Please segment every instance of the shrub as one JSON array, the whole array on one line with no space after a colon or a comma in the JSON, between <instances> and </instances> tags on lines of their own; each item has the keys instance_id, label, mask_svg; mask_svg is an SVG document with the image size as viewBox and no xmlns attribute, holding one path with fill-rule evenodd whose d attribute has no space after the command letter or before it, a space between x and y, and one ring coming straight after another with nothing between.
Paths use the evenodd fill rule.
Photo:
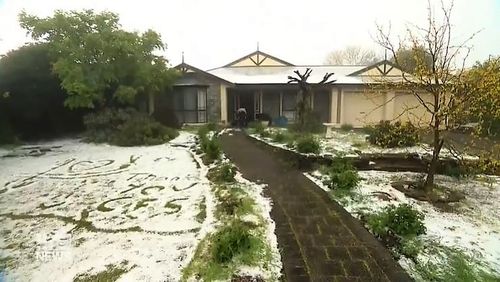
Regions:
<instances>
[{"instance_id":1,"label":"shrub","mask_svg":"<svg viewBox=\"0 0 500 282\"><path fill-rule=\"evenodd\" d=\"M161 124L145 113L141 113L131 108L125 109L105 109L104 111L90 114L84 117L84 123L86 127L85 137L89 141L99 143L105 142L116 145L123 146L154 145L166 142L178 136L178 132L174 129L166 127Z\"/></svg>"},{"instance_id":2,"label":"shrub","mask_svg":"<svg viewBox=\"0 0 500 282\"><path fill-rule=\"evenodd\" d=\"M208 131L217 131L218 127L219 126L215 123L212 122L207 124L203 127L206 127Z\"/></svg>"},{"instance_id":3,"label":"shrub","mask_svg":"<svg viewBox=\"0 0 500 282\"><path fill-rule=\"evenodd\" d=\"M259 121L253 121L248 124L249 129L250 128L253 128L257 134L260 134L265 131L265 126Z\"/></svg>"},{"instance_id":4,"label":"shrub","mask_svg":"<svg viewBox=\"0 0 500 282\"><path fill-rule=\"evenodd\" d=\"M0 115L0 144L13 144L18 142L17 138L10 124L6 120L2 120L2 118Z\"/></svg>"},{"instance_id":5,"label":"shrub","mask_svg":"<svg viewBox=\"0 0 500 282\"><path fill-rule=\"evenodd\" d=\"M350 161L343 159L334 159L332 163L329 167L323 169L323 173L326 174L328 179L323 182L326 185L331 189L348 191L351 190L357 186L360 180L358 173Z\"/></svg>"},{"instance_id":6,"label":"shrub","mask_svg":"<svg viewBox=\"0 0 500 282\"><path fill-rule=\"evenodd\" d=\"M318 141L311 135L306 135L297 139L296 146L297 151L301 153L314 153L316 154L320 152L320 145Z\"/></svg>"},{"instance_id":7,"label":"shrub","mask_svg":"<svg viewBox=\"0 0 500 282\"><path fill-rule=\"evenodd\" d=\"M214 235L214 244L212 250L212 255L216 262L221 263L226 263L232 260L235 256L248 250L251 248L251 236L249 228L239 221L235 221L228 226L225 226Z\"/></svg>"},{"instance_id":8,"label":"shrub","mask_svg":"<svg viewBox=\"0 0 500 282\"><path fill-rule=\"evenodd\" d=\"M368 216L367 223L371 231L377 236L381 238L386 238L391 235L395 235L399 237L412 237L426 233L426 228L423 223L424 215L407 204L402 204L398 206L391 205L387 207L381 212Z\"/></svg>"},{"instance_id":9,"label":"shrub","mask_svg":"<svg viewBox=\"0 0 500 282\"><path fill-rule=\"evenodd\" d=\"M213 137L209 139L210 138L205 137L204 142L203 144L202 142L202 149L204 152L209 161L213 161L219 159L222 153L221 147L219 142L218 141L214 135Z\"/></svg>"},{"instance_id":10,"label":"shrub","mask_svg":"<svg viewBox=\"0 0 500 282\"><path fill-rule=\"evenodd\" d=\"M378 124L368 129L369 134L368 141L372 144L385 148L405 147L412 146L416 145L419 139L418 129L410 123L403 124L398 121L392 124L388 121L382 121Z\"/></svg>"},{"instance_id":11,"label":"shrub","mask_svg":"<svg viewBox=\"0 0 500 282\"><path fill-rule=\"evenodd\" d=\"M174 129L166 127L146 116L138 116L129 120L122 125L118 127L118 130L111 139L111 143L120 146L156 145L164 143L178 136L178 132Z\"/></svg>"},{"instance_id":12,"label":"shrub","mask_svg":"<svg viewBox=\"0 0 500 282\"><path fill-rule=\"evenodd\" d=\"M351 131L353 129L353 125L351 124L342 124L340 128L343 131Z\"/></svg>"},{"instance_id":13,"label":"shrub","mask_svg":"<svg viewBox=\"0 0 500 282\"><path fill-rule=\"evenodd\" d=\"M208 175L209 179L215 182L234 182L234 178L236 174L236 167L229 163L225 163L225 164L219 166L211 170Z\"/></svg>"}]
</instances>

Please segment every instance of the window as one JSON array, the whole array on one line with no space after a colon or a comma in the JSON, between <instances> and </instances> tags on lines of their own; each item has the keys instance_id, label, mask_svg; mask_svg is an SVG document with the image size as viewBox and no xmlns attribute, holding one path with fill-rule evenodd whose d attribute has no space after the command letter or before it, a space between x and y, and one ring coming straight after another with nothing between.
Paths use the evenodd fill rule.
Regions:
<instances>
[{"instance_id":1,"label":"window","mask_svg":"<svg viewBox=\"0 0 500 282\"><path fill-rule=\"evenodd\" d=\"M291 122L295 121L296 110L297 100L297 94L294 92L284 92L282 96L282 115L284 116Z\"/></svg>"},{"instance_id":2,"label":"window","mask_svg":"<svg viewBox=\"0 0 500 282\"><path fill-rule=\"evenodd\" d=\"M180 123L203 123L207 122L207 87L196 87L190 86L188 87L177 87L174 92L174 96L175 112L177 118Z\"/></svg>"}]
</instances>

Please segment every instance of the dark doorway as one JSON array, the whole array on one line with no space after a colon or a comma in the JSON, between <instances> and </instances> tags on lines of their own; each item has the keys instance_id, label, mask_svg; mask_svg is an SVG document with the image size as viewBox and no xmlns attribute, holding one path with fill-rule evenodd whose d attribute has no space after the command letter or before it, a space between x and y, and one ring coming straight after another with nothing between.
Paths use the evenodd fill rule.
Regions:
<instances>
[{"instance_id":1,"label":"dark doorway","mask_svg":"<svg viewBox=\"0 0 500 282\"><path fill-rule=\"evenodd\" d=\"M239 108L245 108L247 112L247 121L253 121L254 119L254 97L253 93L248 92L246 93L240 93L239 96Z\"/></svg>"}]
</instances>

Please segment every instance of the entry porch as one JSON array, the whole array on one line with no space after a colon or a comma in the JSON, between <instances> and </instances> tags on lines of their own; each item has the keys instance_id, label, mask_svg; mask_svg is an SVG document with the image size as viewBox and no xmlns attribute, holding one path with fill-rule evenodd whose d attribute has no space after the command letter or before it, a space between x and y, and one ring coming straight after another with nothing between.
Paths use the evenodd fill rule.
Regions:
<instances>
[{"instance_id":1,"label":"entry porch","mask_svg":"<svg viewBox=\"0 0 500 282\"><path fill-rule=\"evenodd\" d=\"M281 84L279 85L238 85L234 87L226 89L226 99L221 99L222 104L221 107L227 110L227 122L231 123L236 120L236 112L238 108L246 108L248 121L256 120L260 115L267 116L273 121L280 117L285 117L290 124L296 121L296 109L298 98L297 85ZM325 87L317 88L312 90L311 101L312 110L319 116L321 122L330 122L331 110L331 88Z\"/></svg>"}]
</instances>

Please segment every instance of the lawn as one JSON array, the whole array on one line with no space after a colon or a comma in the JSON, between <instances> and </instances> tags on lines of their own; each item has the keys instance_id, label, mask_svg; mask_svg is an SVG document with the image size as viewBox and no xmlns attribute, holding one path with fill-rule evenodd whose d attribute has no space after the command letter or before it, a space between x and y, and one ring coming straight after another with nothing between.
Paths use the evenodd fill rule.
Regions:
<instances>
[{"instance_id":1,"label":"lawn","mask_svg":"<svg viewBox=\"0 0 500 282\"><path fill-rule=\"evenodd\" d=\"M197 251L226 223L216 216L221 203L214 185L207 177L208 167L203 164L201 155L197 155L199 147L194 134L184 131L175 139L164 145L137 147L122 147L84 143L77 139L69 139L5 148L0 151L0 227L0 273L9 281L178 281L188 274L185 268L198 262ZM225 265L215 265L213 269L224 269L226 276L237 275L244 277L278 277L281 267L274 231L274 224L269 215L270 207L269 200L261 197L262 187L248 182L239 175L233 186L243 188L252 214L241 213L241 220L257 218L259 228L255 234L255 245L260 247L255 254L244 261L232 260L229 271ZM198 270L194 267L190 267L192 273Z\"/></svg>"}]
</instances>

